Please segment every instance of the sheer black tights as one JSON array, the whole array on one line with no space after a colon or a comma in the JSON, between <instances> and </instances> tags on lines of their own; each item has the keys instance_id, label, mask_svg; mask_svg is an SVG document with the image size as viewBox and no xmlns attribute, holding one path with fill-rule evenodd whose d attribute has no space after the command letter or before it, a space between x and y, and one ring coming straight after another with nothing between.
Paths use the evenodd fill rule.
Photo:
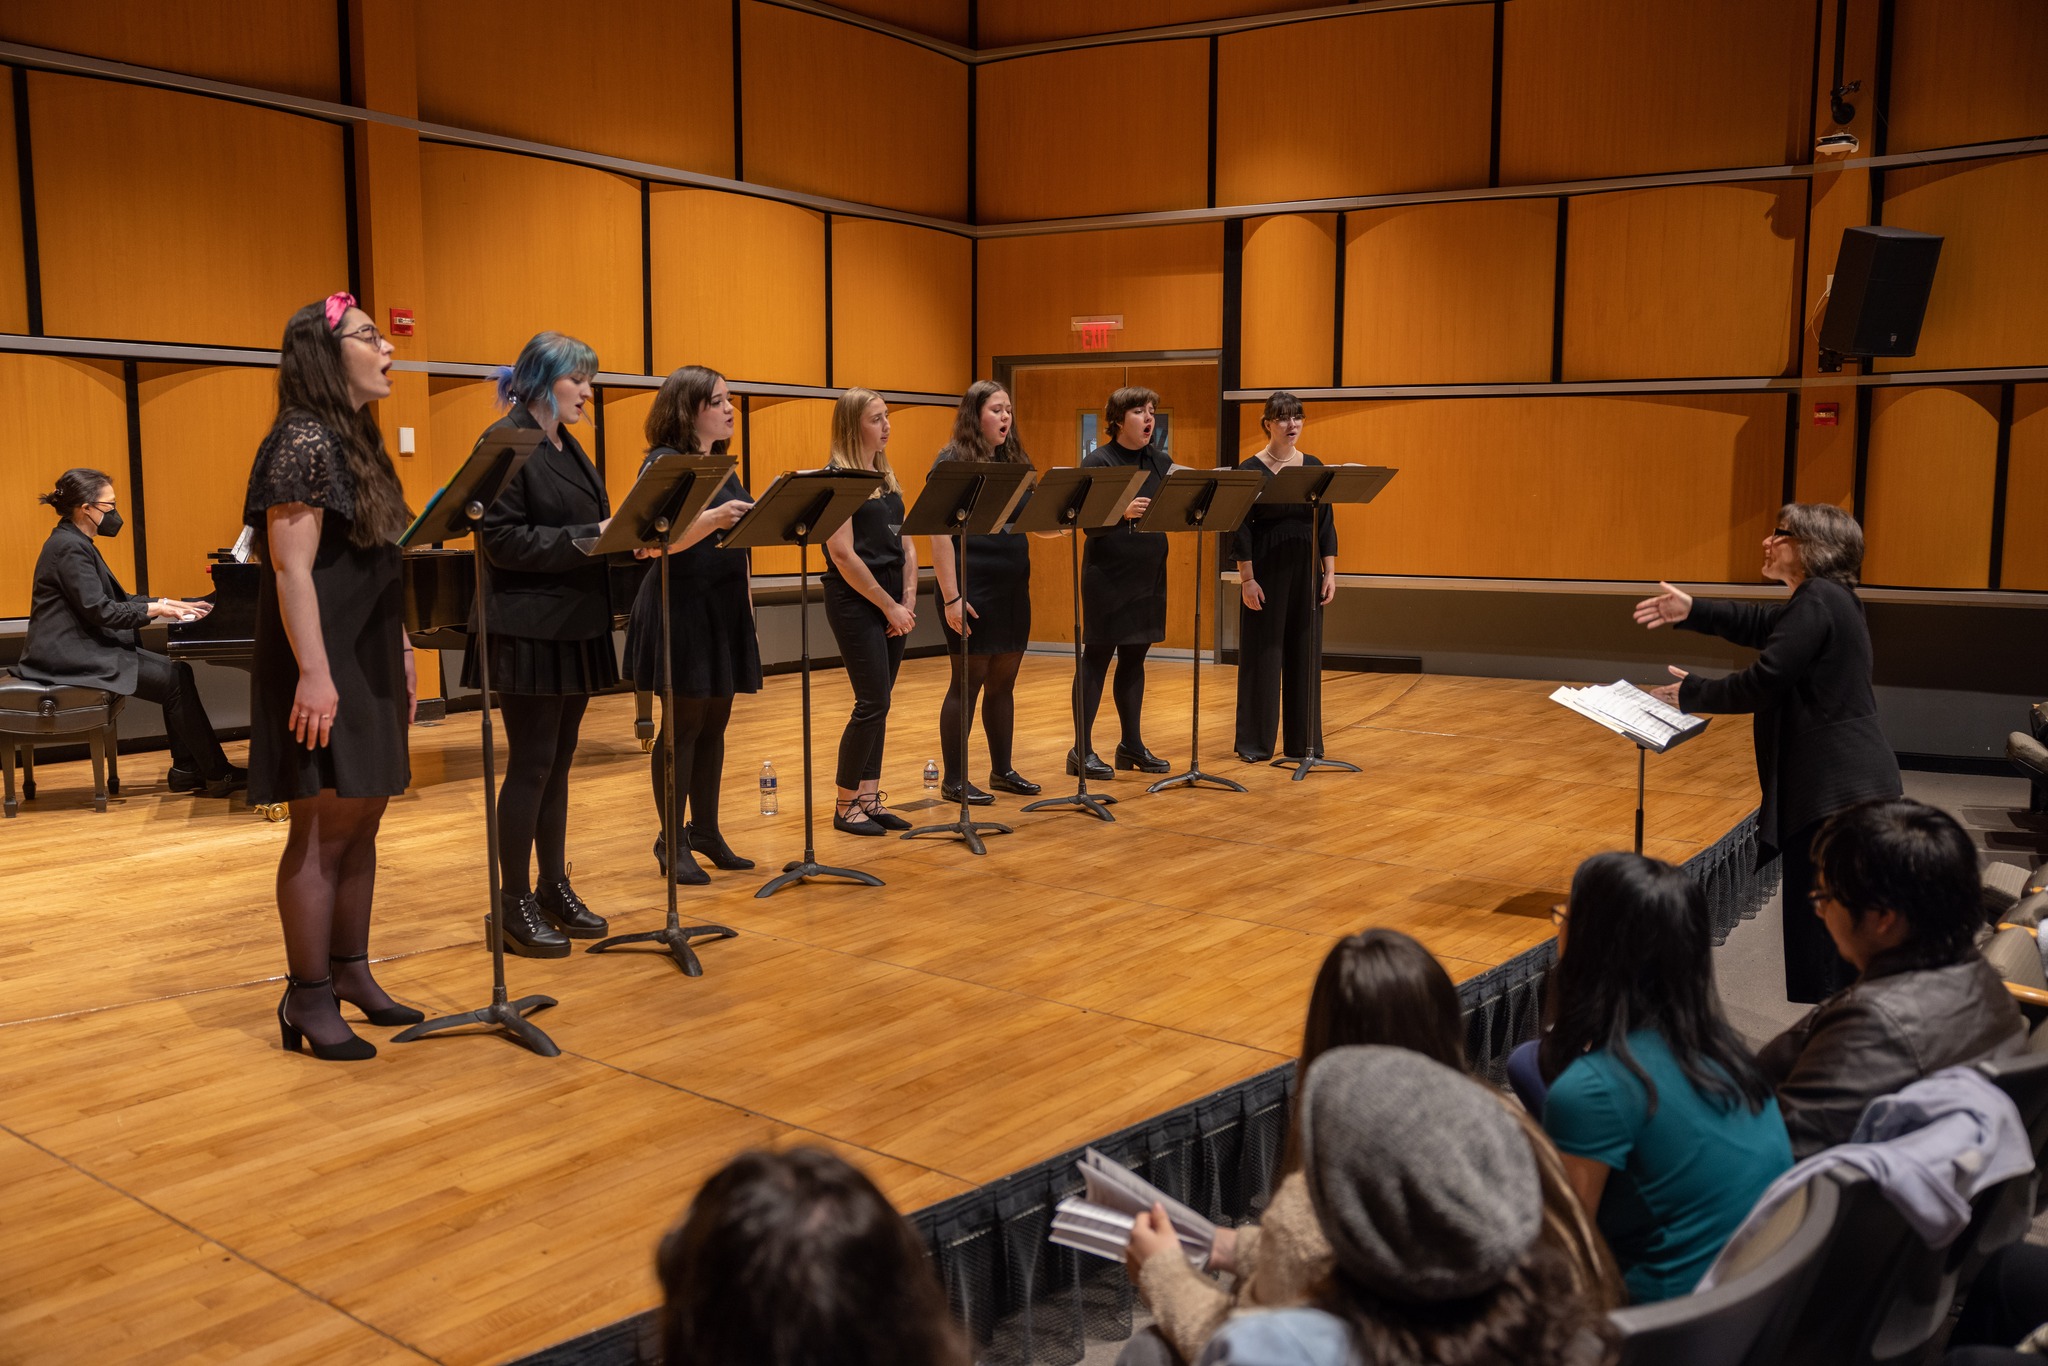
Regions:
<instances>
[{"instance_id":1,"label":"sheer black tights","mask_svg":"<svg viewBox=\"0 0 2048 1366\"><path fill-rule=\"evenodd\" d=\"M712 698L674 698L675 808L677 815L701 833L718 834L720 790L725 753L725 734L732 710L733 697ZM666 746L658 738L651 755L650 774L658 819L663 820L666 835L668 775Z\"/></svg>"},{"instance_id":2,"label":"sheer black tights","mask_svg":"<svg viewBox=\"0 0 2048 1366\"><path fill-rule=\"evenodd\" d=\"M387 798L341 798L330 790L312 798L290 801L290 826L277 874L276 897L291 977L309 983L333 976L333 990L291 988L287 1011L292 1023L316 1042L328 1044L343 1042L353 1034L338 1012L341 999L371 1011L394 1003L373 978L368 963L331 963L332 957L367 953L376 868L376 837Z\"/></svg>"},{"instance_id":3,"label":"sheer black tights","mask_svg":"<svg viewBox=\"0 0 2048 1366\"><path fill-rule=\"evenodd\" d=\"M1092 729L1112 660L1116 665L1115 679L1111 689L1120 727L1120 742L1131 750L1143 749L1142 708L1145 684L1145 662L1150 644L1103 645L1086 643L1076 684L1079 691L1084 737L1088 752L1093 752Z\"/></svg>"},{"instance_id":4,"label":"sheer black tights","mask_svg":"<svg viewBox=\"0 0 2048 1366\"><path fill-rule=\"evenodd\" d=\"M537 858L542 885L566 879L566 839L568 782L580 725L588 704L587 696L548 696L504 694L499 701L507 738L506 772L499 794L499 850L501 887L509 894L520 895L532 891L529 864Z\"/></svg>"},{"instance_id":5,"label":"sheer black tights","mask_svg":"<svg viewBox=\"0 0 2048 1366\"><path fill-rule=\"evenodd\" d=\"M1020 651L995 655L967 656L966 722L971 727L978 698L980 704L982 725L989 751L991 773L1002 773L1012 769L1015 714L1015 687L1023 656ZM962 655L957 650L949 654L951 676L940 713L940 740L945 780L951 784L963 775L965 766L961 748L962 716L961 677Z\"/></svg>"}]
</instances>

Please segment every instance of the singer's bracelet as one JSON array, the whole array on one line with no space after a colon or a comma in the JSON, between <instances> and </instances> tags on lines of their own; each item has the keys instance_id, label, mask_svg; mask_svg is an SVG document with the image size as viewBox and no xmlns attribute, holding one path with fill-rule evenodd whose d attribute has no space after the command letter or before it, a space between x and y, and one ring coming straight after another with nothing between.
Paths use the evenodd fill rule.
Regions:
<instances>
[{"instance_id":1,"label":"singer's bracelet","mask_svg":"<svg viewBox=\"0 0 2048 1366\"><path fill-rule=\"evenodd\" d=\"M960 602L962 599L958 596L942 601L944 606L950 606Z\"/></svg>"}]
</instances>

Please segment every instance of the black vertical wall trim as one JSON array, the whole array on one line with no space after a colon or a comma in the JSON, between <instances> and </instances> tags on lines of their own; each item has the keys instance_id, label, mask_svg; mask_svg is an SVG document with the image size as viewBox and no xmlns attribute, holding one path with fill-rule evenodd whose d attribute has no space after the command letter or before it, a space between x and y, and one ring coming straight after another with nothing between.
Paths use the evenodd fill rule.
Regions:
<instances>
[{"instance_id":1,"label":"black vertical wall trim","mask_svg":"<svg viewBox=\"0 0 2048 1366\"><path fill-rule=\"evenodd\" d=\"M642 179L640 189L641 269L642 274L641 293L643 316L643 373L653 375L655 366L652 277L651 222L651 182Z\"/></svg>"},{"instance_id":2,"label":"black vertical wall trim","mask_svg":"<svg viewBox=\"0 0 2048 1366\"><path fill-rule=\"evenodd\" d=\"M1569 197L1559 197L1556 233L1551 379L1553 383L1562 382L1565 307L1566 303Z\"/></svg>"},{"instance_id":3,"label":"black vertical wall trim","mask_svg":"<svg viewBox=\"0 0 2048 1366\"><path fill-rule=\"evenodd\" d=\"M123 373L126 414L128 466L128 488L126 497L133 534L136 582L134 591L144 596L150 595L147 548L146 497L140 414L138 365L134 360L123 361Z\"/></svg>"},{"instance_id":4,"label":"black vertical wall trim","mask_svg":"<svg viewBox=\"0 0 2048 1366\"><path fill-rule=\"evenodd\" d=\"M1220 54L1220 38L1212 33L1208 43L1208 94L1206 160L1207 206L1214 208L1217 204L1218 121Z\"/></svg>"},{"instance_id":5,"label":"black vertical wall trim","mask_svg":"<svg viewBox=\"0 0 2048 1366\"><path fill-rule=\"evenodd\" d=\"M979 324L979 238L970 239L970 352L968 369L971 383L979 373L981 351Z\"/></svg>"},{"instance_id":6,"label":"black vertical wall trim","mask_svg":"<svg viewBox=\"0 0 2048 1366\"><path fill-rule=\"evenodd\" d=\"M359 199L356 157L356 128L350 124L343 124L342 131L344 207L346 226L346 265L348 290L360 300L364 298L361 273L361 238L359 218ZM377 320L374 309L378 301L372 300L366 307L374 324Z\"/></svg>"},{"instance_id":7,"label":"black vertical wall trim","mask_svg":"<svg viewBox=\"0 0 2048 1366\"><path fill-rule=\"evenodd\" d=\"M2001 588L2003 551L2005 539L2011 429L2013 424L2016 396L2015 383L2007 382L2001 386L1993 497L1993 510L1987 586L1995 590Z\"/></svg>"},{"instance_id":8,"label":"black vertical wall trim","mask_svg":"<svg viewBox=\"0 0 2048 1366\"><path fill-rule=\"evenodd\" d=\"M743 151L743 111L742 18L743 0L731 0L732 83L733 179L744 180Z\"/></svg>"},{"instance_id":9,"label":"black vertical wall trim","mask_svg":"<svg viewBox=\"0 0 2048 1366\"><path fill-rule=\"evenodd\" d=\"M1804 182L1804 214L1800 238L1802 249L1799 254L1797 287L1791 351L1786 366L1781 374L1787 377L1796 377L1803 374L1805 341L1808 312L1806 301L1810 281L1811 233L1811 213L1813 205L1813 181L1808 177Z\"/></svg>"},{"instance_id":10,"label":"black vertical wall trim","mask_svg":"<svg viewBox=\"0 0 2048 1366\"><path fill-rule=\"evenodd\" d=\"M1344 354L1346 311L1348 215L1341 211L1336 215L1335 238L1332 362L1332 387L1342 387L1344 383Z\"/></svg>"},{"instance_id":11,"label":"black vertical wall trim","mask_svg":"<svg viewBox=\"0 0 2048 1366\"><path fill-rule=\"evenodd\" d=\"M1866 494L1869 453L1873 390L1869 385L1857 386L1854 407L1857 426L1855 436L1855 455L1852 494L1851 513L1860 523L1866 519Z\"/></svg>"},{"instance_id":12,"label":"black vertical wall trim","mask_svg":"<svg viewBox=\"0 0 2048 1366\"><path fill-rule=\"evenodd\" d=\"M336 102L347 104L358 103L354 89L353 50L353 34L350 11L350 0L336 0L338 43L338 67L339 89Z\"/></svg>"},{"instance_id":13,"label":"black vertical wall trim","mask_svg":"<svg viewBox=\"0 0 2048 1366\"><path fill-rule=\"evenodd\" d=\"M43 336L44 328L36 206L35 201L28 73L18 65L12 69L12 93L14 113L22 243L29 333Z\"/></svg>"},{"instance_id":14,"label":"black vertical wall trim","mask_svg":"<svg viewBox=\"0 0 2048 1366\"><path fill-rule=\"evenodd\" d=\"M1874 114L1872 132L1874 146L1871 155L1882 156L1887 155L1889 103L1892 79L1896 0L1879 0L1875 88L1873 95Z\"/></svg>"},{"instance_id":15,"label":"black vertical wall trim","mask_svg":"<svg viewBox=\"0 0 2048 1366\"><path fill-rule=\"evenodd\" d=\"M742 395L740 401L740 424L739 431L742 448L740 464L740 469L742 481L750 491L754 490L751 469L751 396Z\"/></svg>"},{"instance_id":16,"label":"black vertical wall trim","mask_svg":"<svg viewBox=\"0 0 2048 1366\"><path fill-rule=\"evenodd\" d=\"M1242 385L1242 287L1244 220L1232 218L1224 222L1224 236L1220 354L1218 369L1218 464L1231 468L1237 464L1240 427L1238 404L1225 400L1223 394Z\"/></svg>"},{"instance_id":17,"label":"black vertical wall trim","mask_svg":"<svg viewBox=\"0 0 2048 1366\"><path fill-rule=\"evenodd\" d=\"M970 223L978 222L978 66L969 65L967 69L966 114L966 220Z\"/></svg>"},{"instance_id":18,"label":"black vertical wall trim","mask_svg":"<svg viewBox=\"0 0 2048 1366\"><path fill-rule=\"evenodd\" d=\"M1786 410L1781 482L1781 503L1788 504L1796 501L1799 440L1801 427L1802 391L1794 390L1786 393Z\"/></svg>"},{"instance_id":19,"label":"black vertical wall trim","mask_svg":"<svg viewBox=\"0 0 2048 1366\"><path fill-rule=\"evenodd\" d=\"M1498 186L1500 182L1500 159L1503 95L1505 0L1495 0L1493 22L1492 49L1490 146L1488 186Z\"/></svg>"},{"instance_id":20,"label":"black vertical wall trim","mask_svg":"<svg viewBox=\"0 0 2048 1366\"><path fill-rule=\"evenodd\" d=\"M824 383L827 388L834 387L834 321L833 298L834 289L833 234L834 216L829 212L824 214L824 261L823 291L824 305Z\"/></svg>"},{"instance_id":21,"label":"black vertical wall trim","mask_svg":"<svg viewBox=\"0 0 2048 1366\"><path fill-rule=\"evenodd\" d=\"M594 463L602 483L606 482L607 468L607 437L604 394L603 389L593 389L592 411Z\"/></svg>"},{"instance_id":22,"label":"black vertical wall trim","mask_svg":"<svg viewBox=\"0 0 2048 1366\"><path fill-rule=\"evenodd\" d=\"M1876 167L1869 171L1869 196L1868 220L1871 225L1881 225L1883 220L1884 198L1884 168Z\"/></svg>"},{"instance_id":23,"label":"black vertical wall trim","mask_svg":"<svg viewBox=\"0 0 2048 1366\"><path fill-rule=\"evenodd\" d=\"M977 49L979 45L978 30L978 8L979 0L968 0L967 21L967 41L966 46L972 49Z\"/></svg>"}]
</instances>

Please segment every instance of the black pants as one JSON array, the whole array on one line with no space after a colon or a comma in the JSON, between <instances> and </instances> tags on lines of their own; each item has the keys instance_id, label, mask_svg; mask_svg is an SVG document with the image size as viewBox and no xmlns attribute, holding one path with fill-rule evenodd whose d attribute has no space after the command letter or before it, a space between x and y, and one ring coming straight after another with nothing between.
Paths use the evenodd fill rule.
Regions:
<instances>
[{"instance_id":1,"label":"black pants","mask_svg":"<svg viewBox=\"0 0 2048 1366\"><path fill-rule=\"evenodd\" d=\"M211 725L199 695L191 664L139 649L135 697L158 704L162 708L173 766L211 780L227 777L229 763Z\"/></svg>"},{"instance_id":2,"label":"black pants","mask_svg":"<svg viewBox=\"0 0 2048 1366\"><path fill-rule=\"evenodd\" d=\"M824 581L824 601L828 619L856 700L837 752L836 784L842 790L856 790L863 781L879 779L893 686L902 660L907 637L887 635L887 620L882 610L840 578L828 575Z\"/></svg>"},{"instance_id":3,"label":"black pants","mask_svg":"<svg viewBox=\"0 0 2048 1366\"><path fill-rule=\"evenodd\" d=\"M1798 1003L1819 1003L1855 980L1856 970L1840 956L1823 921L1816 913L1810 898L1815 882L1815 870L1811 857L1811 844L1822 823L1816 822L1786 836L1781 852L1782 930L1787 1001Z\"/></svg>"},{"instance_id":4,"label":"black pants","mask_svg":"<svg viewBox=\"0 0 2048 1366\"><path fill-rule=\"evenodd\" d=\"M1312 610L1317 578L1305 563L1254 574L1264 594L1264 607L1255 611L1240 604L1235 749L1240 754L1257 760L1272 757L1276 735L1284 740L1284 756L1305 757L1313 738L1320 753L1320 718L1311 714L1311 682L1316 663Z\"/></svg>"},{"instance_id":5,"label":"black pants","mask_svg":"<svg viewBox=\"0 0 2048 1366\"><path fill-rule=\"evenodd\" d=\"M1112 693L1120 724L1120 745L1135 751L1144 749L1142 711L1145 681L1145 660L1151 644L1089 644L1084 645L1081 667L1076 679L1083 724L1083 757L1093 751L1092 729L1112 660L1117 664Z\"/></svg>"},{"instance_id":6,"label":"black pants","mask_svg":"<svg viewBox=\"0 0 2048 1366\"><path fill-rule=\"evenodd\" d=\"M541 885L567 880L566 841L568 780L581 722L589 700L585 695L500 694L500 707L507 738L506 774L499 795L499 848L501 888L519 895L531 891L529 864L537 857Z\"/></svg>"}]
</instances>

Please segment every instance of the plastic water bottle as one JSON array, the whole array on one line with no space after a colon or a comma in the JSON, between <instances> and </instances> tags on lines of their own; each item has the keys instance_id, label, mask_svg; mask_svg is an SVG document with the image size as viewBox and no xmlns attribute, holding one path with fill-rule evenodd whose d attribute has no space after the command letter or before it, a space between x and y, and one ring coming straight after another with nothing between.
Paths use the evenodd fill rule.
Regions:
<instances>
[{"instance_id":1,"label":"plastic water bottle","mask_svg":"<svg viewBox=\"0 0 2048 1366\"><path fill-rule=\"evenodd\" d=\"M936 759L928 759L923 770L923 787L928 791L936 790L939 786L940 772Z\"/></svg>"},{"instance_id":2,"label":"plastic water bottle","mask_svg":"<svg viewBox=\"0 0 2048 1366\"><path fill-rule=\"evenodd\" d=\"M778 786L776 773L772 762L764 761L759 775L760 807L761 814L765 816L777 815L779 809Z\"/></svg>"}]
</instances>

